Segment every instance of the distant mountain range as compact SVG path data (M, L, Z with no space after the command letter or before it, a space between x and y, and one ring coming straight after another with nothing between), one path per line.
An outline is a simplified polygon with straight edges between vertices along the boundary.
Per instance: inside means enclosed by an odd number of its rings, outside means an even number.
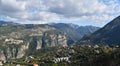
M95 32L90 35L86 36L83 37L81 41L82 43L86 43L87 41L87 43L100 44L119 44L120 46L120 16L118 16L118 17L114 19L102 28Z
M19 23L10 22L4 21L0 21L0 25L17 25Z
M59 29L59 30L64 32L68 34L67 35L73 39L74 41L78 41L85 35L90 34L94 32L99 29L99 27L91 26L81 26L74 24L70 23L66 24L68 23L54 23L52 24L48 24L51 26L57 29Z
M75 24L69 23L53 23L49 24L45 24L48 25L51 27L57 28L56 29L61 31L67 33L67 34L70 38L76 42L80 40L84 35L90 34L94 32L99 29L99 27L91 26L80 26ZM0 21L0 25L21 25L18 23L10 22L4 21ZM26 27L30 27L29 28L33 26L32 24L26 24L25 28Z

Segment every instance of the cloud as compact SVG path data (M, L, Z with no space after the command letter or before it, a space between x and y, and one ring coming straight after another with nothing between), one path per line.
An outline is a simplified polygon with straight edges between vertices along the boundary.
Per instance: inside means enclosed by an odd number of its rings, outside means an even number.
M58 21L60 22L61 20L73 22L77 20L77 22L83 20L87 20L91 22L98 22L98 23L102 22L106 22L112 19L120 14L120 2L117 1L119 0L0 0L0 16L4 16L4 17L5 20L9 20L22 23L45 23Z
M107 1L109 3L105 4L103 1L95 0L58 0L60 1L56 0L44 0L44 3L47 7L48 5L48 11L52 12L53 13L59 14L65 16L63 17L74 19L74 18L79 20L80 19L84 18L85 20L85 18L91 20L95 22L97 21L97 22L101 21L108 20L111 18L111 15L115 13L115 12L118 13L120 12L119 10L118 12L118 8L120 8L120 7L117 6L120 5L114 2L117 0L113 0ZM106 17L109 17L110 16L110 18L106 19Z
M40 21L38 20L44 21L57 20L59 20L59 16L58 15L54 13L44 12L45 11L40 11L40 12L29 14L29 17L27 17L28 20L35 21Z
M48 6L49 9L48 10L54 13L61 14L67 17L77 17L81 16L94 14L99 12L100 13L104 12L102 11L105 10L106 6L104 4L100 3L96 0L58 0L60 1L56 0L51 0L53 1L49 0L44 0L44 5L45 3L47 7Z
M9 17L17 19L22 17L21 16L25 13L25 3L19 2L18 2L15 0L0 0L0 15L2 15L6 16L6 19L9 15Z

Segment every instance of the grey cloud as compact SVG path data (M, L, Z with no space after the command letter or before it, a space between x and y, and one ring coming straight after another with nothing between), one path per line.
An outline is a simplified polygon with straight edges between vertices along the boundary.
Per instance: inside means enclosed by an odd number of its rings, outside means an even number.
M120 9L120 4L116 3L113 2L116 0L109 0L111 1L107 6L104 2L97 0L0 0L0 15L6 16L7 19L11 20L26 21L26 23L39 22L41 23L46 22L57 20L72 20L70 21L79 20L90 20L94 22L100 21L98 22L105 21L108 19L112 19L111 18L111 14L117 14L120 13L120 10L117 9ZM115 15L112 16L113 17Z
M0 15L8 16L16 18L20 16L19 15L23 14L24 9L22 8L20 3L18 3L14 0L10 0L6 1L8 0L4 1L6 0L1 0L0 3Z
M120 14L120 10L117 9L120 9L120 7L117 6L120 6L120 4L114 2L118 0L110 0L110 1L108 0L109 5L108 5L102 1L105 1L103 0L98 1L100 0L44 0L43 3L48 7L48 11L50 11L50 12L58 14L63 16L69 20L69 19L72 20L76 19L79 20L89 20L95 22L102 22L100 21L104 22L111 19L117 15L111 15L116 13L119 14Z
M101 9L103 6L103 10L105 8L104 4L100 3L96 0L58 0L60 1L56 0L51 0L53 1L47 0L42 1L45 3L43 4L47 4L45 5L49 7L49 9L48 10L54 13L61 14L68 17L71 16L69 17L74 17L78 16L78 17L86 15L92 15L101 11L100 7Z

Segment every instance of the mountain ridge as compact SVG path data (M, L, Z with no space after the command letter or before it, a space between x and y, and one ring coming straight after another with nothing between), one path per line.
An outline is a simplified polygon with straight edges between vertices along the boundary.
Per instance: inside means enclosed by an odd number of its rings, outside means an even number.
M84 36L81 41L82 42L88 42L89 41L91 43L98 44L96 43L107 44L120 44L120 40L119 42L120 36L119 38L120 34L119 36L120 32L119 29L120 31L120 16L119 16L117 17L107 24L102 28L100 29L88 36Z
M54 24L49 24L49 25L62 31L67 33L72 39L73 37L73 40L79 41L84 35L92 33L99 29L99 27L91 26L80 26L75 24L67 23L52 23Z
M18 25L20 23L16 23L11 21L2 21L1 19L0 24L1 25Z

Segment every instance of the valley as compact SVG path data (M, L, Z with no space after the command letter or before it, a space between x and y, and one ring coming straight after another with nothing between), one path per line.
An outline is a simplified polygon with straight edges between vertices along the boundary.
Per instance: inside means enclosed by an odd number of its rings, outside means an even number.
M114 66L118 66L120 65L119 60L120 51L119 38L119 26L120 17L118 17L106 25L102 28L100 28L92 26L80 26L73 24L58 23L48 24L4 24L4 23L0 25L0 55L1 66L2 64L5 66L17 66L15 65L22 66L67 66L92 66Z

